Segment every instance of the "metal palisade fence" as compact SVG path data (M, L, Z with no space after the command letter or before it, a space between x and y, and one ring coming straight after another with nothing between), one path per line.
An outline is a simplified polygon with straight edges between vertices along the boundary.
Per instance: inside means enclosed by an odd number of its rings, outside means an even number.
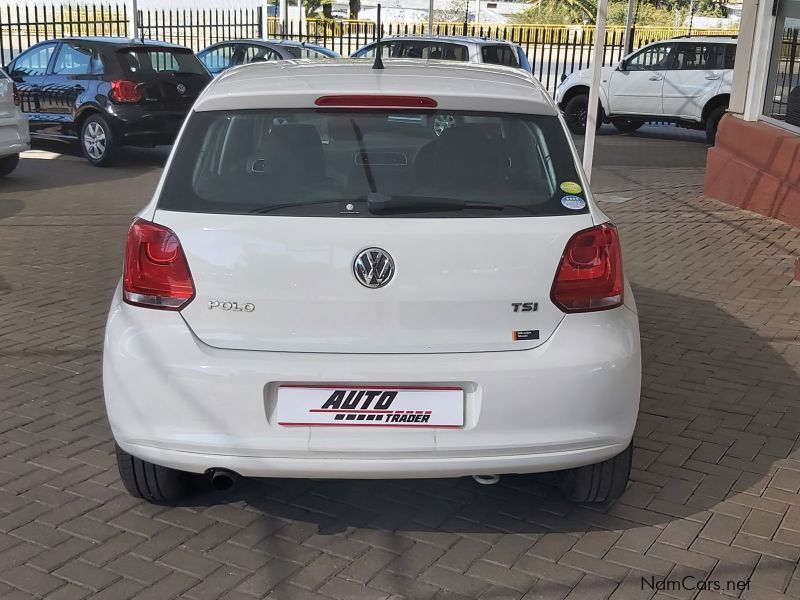
M220 8L148 9L136 11L140 37L185 45L197 51L213 43L225 40L269 37L309 41L327 47L347 56L362 46L375 40L378 33L374 22L353 20L335 21L308 19L303 22L283 22L267 15L263 7L229 8L220 0ZM466 35L513 41L524 48L533 67L534 74L550 92L554 92L562 75L588 66L595 37L595 27L589 26L519 24L495 25L452 23L435 23L431 32L424 23L388 23L383 26L383 35ZM132 30L130 9L126 3L95 3L49 4L28 1L18 4L0 2L0 60L4 64L38 41L69 36L128 36ZM631 45L635 49L652 42L690 33L686 28L636 27ZM612 65L624 55L624 28L612 27L607 29L604 41L603 65ZM732 35L734 30L695 30L693 35Z

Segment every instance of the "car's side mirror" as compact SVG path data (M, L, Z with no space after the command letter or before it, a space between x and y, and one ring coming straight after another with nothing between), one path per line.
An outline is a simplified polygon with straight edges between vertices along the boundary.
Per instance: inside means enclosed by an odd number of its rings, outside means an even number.
M619 64L618 69L618 70L622 71L626 71L627 70L628 62L626 59L622 59Z

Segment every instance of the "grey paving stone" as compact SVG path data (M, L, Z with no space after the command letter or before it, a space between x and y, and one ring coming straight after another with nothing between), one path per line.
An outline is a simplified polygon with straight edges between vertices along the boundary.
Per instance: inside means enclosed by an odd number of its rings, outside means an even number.
M327 600L346 599L475 600L592 598L676 600L679 596L641 590L641 578L708 572L714 577L752 576L752 586L741 599L800 598L800 411L798 407L800 286L791 284L795 257L800 256L800 230L700 197L706 146L668 128L646 128L631 137L601 134L593 187L621 232L626 269L640 312L643 355L643 391L635 445L633 482L622 500L599 506L575 506L564 501L544 477L507 476L494 488L478 488L469 480L374 482L320 481L244 481L230 494L202 495L174 508L150 506L128 496L120 486L102 400L100 353L108 301L118 278L125 230L156 184L165 155L163 150L132 150L118 167L100 170L70 156L47 161L26 159L0 189L0 457L0 598L102 598ZM12 204L20 209L7 216L1 208Z

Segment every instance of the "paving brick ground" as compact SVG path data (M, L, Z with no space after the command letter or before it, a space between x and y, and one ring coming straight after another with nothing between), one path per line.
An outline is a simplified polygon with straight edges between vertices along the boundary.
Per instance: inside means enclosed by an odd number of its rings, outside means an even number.
M800 254L800 230L699 197L704 147L690 135L654 129L639 136L601 136L595 184L603 206L621 227L627 268L640 308L645 363L642 405L635 443L633 480L621 501L596 507L565 503L544 477L505 477L499 485L483 488L469 479L418 481L247 481L228 493L201 492L179 508L154 507L132 499L120 487L102 405L99 362L105 312L119 271L124 230L154 184L164 153L134 151L123 168L96 169L77 158L38 153L24 161L17 175L0 185L0 598L138 598L350 600L359 599L532 599L800 598L800 343L800 286L792 284L793 256ZM650 583L718 581L722 590L643 589L643 579ZM727 581L748 583L748 589L726 589Z

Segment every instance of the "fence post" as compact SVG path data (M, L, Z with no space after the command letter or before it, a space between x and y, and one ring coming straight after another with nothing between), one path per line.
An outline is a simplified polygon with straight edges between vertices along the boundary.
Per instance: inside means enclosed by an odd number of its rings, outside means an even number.
M127 22L128 36L133 39L140 38L138 12L138 0L127 0L128 14L128 24Z

